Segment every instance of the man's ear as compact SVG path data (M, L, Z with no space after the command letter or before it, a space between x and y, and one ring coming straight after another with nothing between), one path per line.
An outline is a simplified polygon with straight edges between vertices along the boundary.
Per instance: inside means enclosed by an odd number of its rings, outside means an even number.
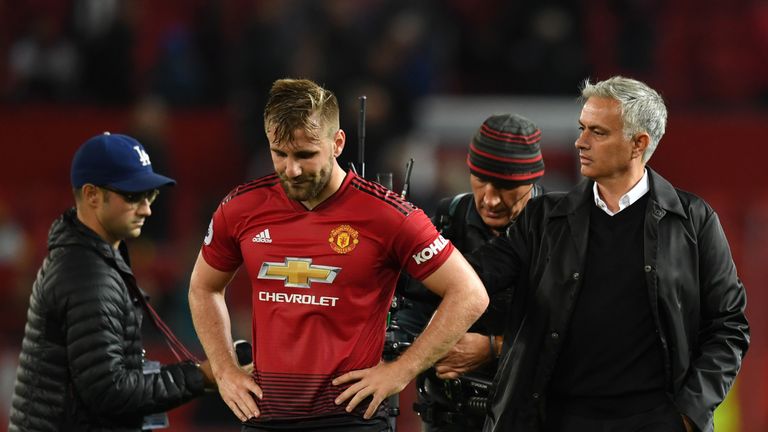
M346 138L345 133L341 128L334 133L333 157L339 157L343 150L345 146Z
M632 158L642 158L644 153L650 143L650 137L648 133L644 132L635 135L632 139Z
M97 187L91 184L85 184L80 189L82 200L85 205L92 207L98 206L103 199L103 192Z

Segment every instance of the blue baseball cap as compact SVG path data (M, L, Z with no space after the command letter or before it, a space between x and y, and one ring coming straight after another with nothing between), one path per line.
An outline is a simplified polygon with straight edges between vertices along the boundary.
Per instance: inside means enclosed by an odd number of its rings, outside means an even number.
M175 185L176 181L168 177L158 174L153 171L149 156L142 145L135 139L126 135L105 132L100 135L94 136L81 145L73 157L70 176L73 187L79 188L88 183L98 186L106 186L118 190L128 192L141 192L169 185Z

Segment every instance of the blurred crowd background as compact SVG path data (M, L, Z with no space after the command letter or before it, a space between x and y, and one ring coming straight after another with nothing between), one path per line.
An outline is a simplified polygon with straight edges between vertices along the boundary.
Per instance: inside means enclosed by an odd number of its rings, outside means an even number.
M768 152L768 4L766 0L545 0L525 2L487 0L0 0L0 200L0 431L7 427L7 414L31 285L46 250L47 231L53 219L73 203L68 172L73 151L87 138L106 130L134 135L146 146L155 170L178 179L177 187L162 192L140 239L129 242L136 275L154 305L185 342L201 353L189 316L186 293L189 274L210 217L219 200L235 185L271 171L261 114L270 83L281 77L305 77L317 81L339 95L348 143L342 159L344 166L358 158L358 96L367 95L366 140L366 175L392 171L395 189L400 190L406 161L415 158L411 200L430 213L439 198L468 188L465 145L485 117L497 112L517 112L540 124L548 187L566 189L580 179L572 142L577 132L579 83L588 77L595 81L618 73L642 80L660 91L670 106L668 132L649 164L676 185L704 197L719 213L748 294L753 341L735 390L717 414L718 432L768 431L768 390L766 318L768 271L768 170L763 166ZM238 429L232 417L214 394L172 412L172 431L210 432ZM237 337L250 338L250 289L240 274L228 291ZM399 431L418 430L418 421L411 412L412 388L404 392ZM149 356L170 360L160 338L147 328Z

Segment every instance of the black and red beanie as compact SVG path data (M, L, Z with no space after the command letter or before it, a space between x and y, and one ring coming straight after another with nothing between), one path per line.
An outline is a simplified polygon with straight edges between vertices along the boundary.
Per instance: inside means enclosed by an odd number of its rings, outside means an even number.
M514 114L498 114L486 119L471 141L467 158L467 163L471 173L483 179L487 179L505 187L510 188L525 184L531 184L536 182L544 175L545 167L540 148L541 131L533 122L521 116Z

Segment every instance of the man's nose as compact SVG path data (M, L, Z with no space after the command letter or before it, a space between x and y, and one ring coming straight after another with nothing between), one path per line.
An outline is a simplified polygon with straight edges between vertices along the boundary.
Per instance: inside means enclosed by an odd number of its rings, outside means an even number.
M576 148L580 150L588 148L585 137L585 132L587 131L581 131L574 144Z
M485 186L485 189L483 199L484 203L486 207L490 207L492 208L498 205L501 201L501 197L499 191L490 183Z
M144 198L138 203L138 207L137 208L136 213L141 216L146 217L150 216L152 213L151 209L151 205L148 198Z
M286 168L285 173L287 177L291 178L295 178L301 175L302 171L301 167L299 162L293 159L288 158L286 164Z

